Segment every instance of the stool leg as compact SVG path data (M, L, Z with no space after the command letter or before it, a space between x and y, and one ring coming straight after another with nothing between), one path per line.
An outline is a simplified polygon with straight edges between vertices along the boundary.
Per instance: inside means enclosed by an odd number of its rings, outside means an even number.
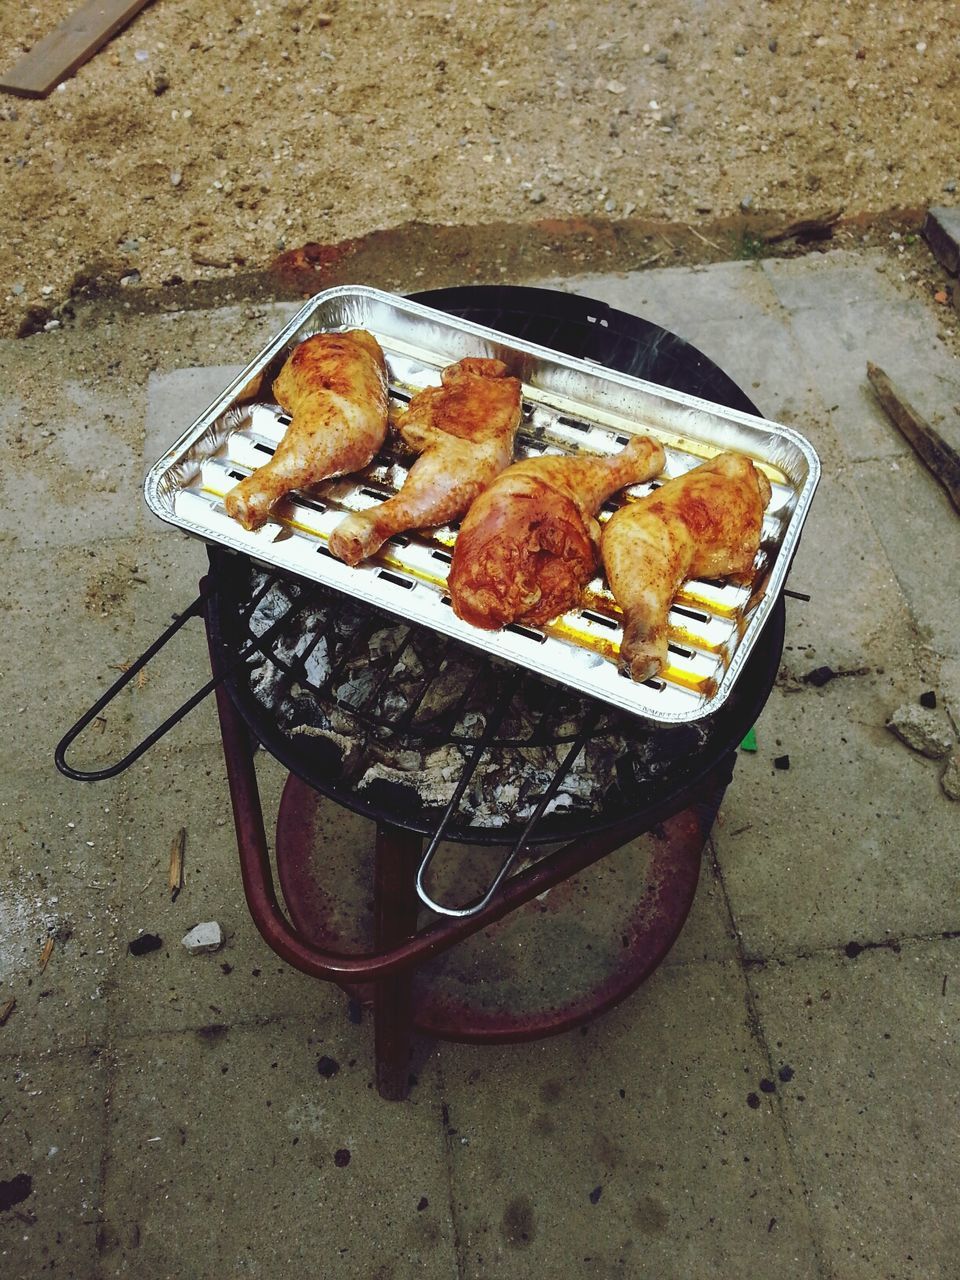
M377 830L375 853L374 918L376 950L385 951L412 937L416 931L419 900L415 888L416 874L422 854L421 836L381 823ZM412 969L408 968L376 982L374 993L376 1083L380 1095L387 1100L403 1100L409 1092L409 1071L412 1043Z

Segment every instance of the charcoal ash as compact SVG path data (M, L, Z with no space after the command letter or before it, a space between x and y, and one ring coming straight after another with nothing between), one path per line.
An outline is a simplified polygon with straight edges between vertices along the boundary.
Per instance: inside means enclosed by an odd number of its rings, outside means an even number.
M577 693L493 659L481 659L437 633L346 604L341 597L288 582L269 584L265 575L255 583L250 628L258 638L277 625L267 644L277 659L267 658L248 677L253 694L291 741L315 740L319 751L329 751L338 780L373 798L383 788L427 810L447 807L493 715L498 719L489 748L483 751L459 803L458 824L495 828L531 817L580 734L587 707ZM708 734L705 721L673 727L655 726L610 708L603 713L593 736L584 744L545 812L601 810L613 791L625 797L701 748Z

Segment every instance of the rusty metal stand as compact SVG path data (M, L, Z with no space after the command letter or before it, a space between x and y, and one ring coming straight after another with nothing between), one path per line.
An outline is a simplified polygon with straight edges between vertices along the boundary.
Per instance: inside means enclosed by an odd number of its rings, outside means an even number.
M377 952L384 951L416 937L419 900L415 888L416 875L422 852L422 840L418 835L381 823L376 833L374 901L374 942ZM379 1094L387 1100L403 1100L408 1094L413 1028L413 972L408 967L391 976L382 978L374 985L374 1007L376 1081Z

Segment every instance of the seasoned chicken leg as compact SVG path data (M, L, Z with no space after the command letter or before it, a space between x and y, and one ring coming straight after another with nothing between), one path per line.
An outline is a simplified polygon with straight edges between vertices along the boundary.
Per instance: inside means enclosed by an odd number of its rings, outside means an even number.
M349 514L334 530L329 541L329 550L351 566L376 552L391 535L406 529L436 526L457 519L513 458L514 437L521 418L521 385L518 379L507 376L507 366L497 359L466 358L442 370L440 387L428 387L413 396L407 411L397 422L398 433L409 448L420 454L397 495L366 511Z
M271 460L255 471L226 494L226 512L247 529L256 530L266 521L272 508L288 491L313 485L326 478L357 470L367 465L385 440L388 408L387 377L383 352L375 338L362 329L339 333L319 333L302 342L287 360L273 384L273 393L281 407L293 416Z
M595 516L604 500L621 487L653 478L664 467L664 449L650 437L634 437L619 454L607 456L546 456L526 459L506 469L470 508L456 540L448 585L455 614L480 628L493 629L518 620L540 625L577 605L583 588L597 570L600 532Z
M764 510L772 492L768 481L746 456L725 452L614 513L603 531L601 552L610 587L625 616L619 664L637 680L643 681L660 672L667 663L667 615L673 599L685 579L693 577L711 578L749 574L758 551Z

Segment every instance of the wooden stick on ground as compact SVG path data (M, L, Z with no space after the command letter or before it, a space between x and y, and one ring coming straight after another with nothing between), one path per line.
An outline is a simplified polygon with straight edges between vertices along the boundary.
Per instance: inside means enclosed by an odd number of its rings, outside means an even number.
M186 828L181 828L171 844L168 883L171 895L171 901L175 901L183 885L183 868L186 837Z
M911 445L917 455L945 489L956 510L960 513L960 456L910 405L882 369L868 360L867 374L881 405L891 420Z
M11 998L0 1007L0 1026L4 1025L12 1013L16 1005L16 998Z
M39 960L39 965L41 972L44 971L52 955L55 944L53 937L48 937L42 949Z
M50 33L44 37L7 72L0 79L0 89L23 97L45 97L60 82L69 76L94 54L144 7L148 0L89 0Z

